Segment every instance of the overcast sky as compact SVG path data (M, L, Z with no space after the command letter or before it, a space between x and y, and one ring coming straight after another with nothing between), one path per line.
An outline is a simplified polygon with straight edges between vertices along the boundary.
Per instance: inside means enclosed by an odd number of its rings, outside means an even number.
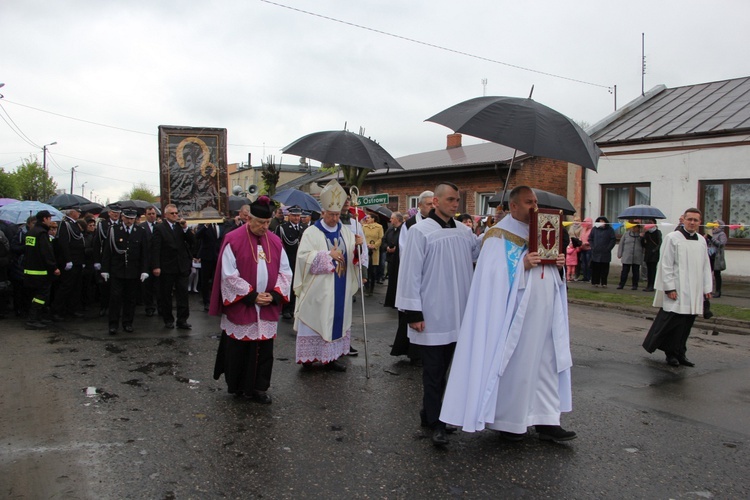
M114 201L141 181L159 192L157 133L158 125L217 127L228 129L228 163L245 162L250 152L254 166L271 154L281 159L280 148L310 132L344 128L357 132L361 127L395 157L443 148L449 129L423 120L460 101L483 95L527 96L534 84L534 98L580 122L595 123L613 111L614 97L609 88L616 85L618 108L641 93L641 33L646 33L646 91L659 84L674 87L750 75L750 1L622 1L392 0L279 0L279 4L317 14L313 15L259 0L182 1L4 0L0 3L0 82L4 83L0 127L0 167L9 172L33 154L42 162L42 145L57 141L48 150L48 168L61 188L70 189L70 169L76 165L75 192L80 195L83 182L86 197ZM283 163L298 163L298 157L284 156Z

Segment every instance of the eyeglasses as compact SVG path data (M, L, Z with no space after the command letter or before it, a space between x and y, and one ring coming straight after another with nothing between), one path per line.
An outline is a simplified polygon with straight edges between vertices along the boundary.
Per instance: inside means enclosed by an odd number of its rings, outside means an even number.
M179 213L175 211L176 212L165 212L167 216L168 215L176 215Z

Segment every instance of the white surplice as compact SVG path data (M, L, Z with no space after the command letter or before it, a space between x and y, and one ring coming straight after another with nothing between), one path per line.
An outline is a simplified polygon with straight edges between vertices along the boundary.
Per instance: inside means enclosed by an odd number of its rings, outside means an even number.
M472 432L488 428L515 433L524 433L530 425L559 425L560 412L572 410L570 370L573 362L570 352L566 287L555 265L544 265L524 271L523 258L527 253L528 225L515 220L509 215L487 232L477 264L443 402L440 420L446 423L461 426L464 431Z
M400 258L396 307L401 310L422 311L426 328L420 333L408 327L408 336L411 343L430 346L439 345L446 345L456 341L469 292L473 271L472 263L479 251L479 244L472 234L461 227L443 228L433 219L428 218L414 225L408 232L405 252Z
M660 257L655 280L655 290L654 307L662 307L665 311L688 315L702 315L704 295L712 291L713 286L712 277L705 238L698 234L697 240L689 240L678 229L664 237L660 251ZM663 292L673 290L677 292L677 300L672 300Z

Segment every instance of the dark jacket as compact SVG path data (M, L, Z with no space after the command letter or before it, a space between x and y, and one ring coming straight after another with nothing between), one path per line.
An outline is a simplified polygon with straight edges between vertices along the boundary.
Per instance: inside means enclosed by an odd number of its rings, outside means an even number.
M124 279L139 279L141 274L149 272L148 265L149 261L148 256L146 229L133 225L131 233L127 233L124 225L118 224L113 227L108 243L103 249L102 267L101 272L108 273L113 277Z
M291 267L294 272L295 268L297 252L302 235L308 225L300 223L299 228L295 230L293 224L287 221L277 226L275 233L282 241L283 246L288 258Z
M616 236L614 231L609 224L599 228L594 227L589 235L589 241L592 252L592 261L599 263L607 263L611 262L611 252L616 244Z
M58 267L49 236L48 227L40 221L25 235L24 280L25 285L32 288L40 286L47 282L51 282L55 271Z
M65 263L71 262L78 267L84 263L85 255L85 244L80 227L76 221L66 216L59 225L58 233L56 237L58 241L57 245L60 252L59 261Z
M662 232L658 229L656 229L652 232L646 231L641 238L641 242L644 249L644 261L647 263L654 263L659 261L659 253L662 240Z
M95 231L93 247L94 247L94 259L95 263L101 263L104 247L107 242L108 236L109 238L110 228L114 225L119 225L119 221L113 222L110 218L100 220Z
M221 226L217 224L200 224L195 232L195 236L198 245L196 257L202 261L212 261L214 262L218 260L218 256L221 246L223 235ZM220 230L217 236L217 227Z
M192 267L192 258L189 249L194 243L194 234L189 230L185 231L177 222L173 230L167 220L165 220L155 226L155 230L151 240L151 256L150 263L151 269L160 269L161 273L174 274L189 275Z
M398 245L400 233L403 225L402 223L399 227L390 226L387 230L384 236L383 241L386 249L385 251L386 261L390 263L399 258L399 247ZM387 252L388 249L395 249L395 251L391 253Z

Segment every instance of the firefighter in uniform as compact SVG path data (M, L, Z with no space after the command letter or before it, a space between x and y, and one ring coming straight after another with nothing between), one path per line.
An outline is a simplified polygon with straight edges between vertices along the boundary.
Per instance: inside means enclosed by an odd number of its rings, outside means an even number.
M42 311L49 306L49 302L53 277L61 275L58 269L49 234L49 228L52 216L48 210L42 210L35 215L37 221L33 228L29 230L25 238L24 277L24 285L29 291L32 298L28 319L26 325L27 329L45 329L46 325L42 320Z
M303 231L309 226L301 223L302 209L297 206L293 206L288 209L288 221L281 223L276 227L275 234L281 238L284 249L288 257L292 272L295 270L296 257ZM293 290L290 290L290 301L284 304L282 310L283 317L286 319L292 319L296 301L296 297Z

